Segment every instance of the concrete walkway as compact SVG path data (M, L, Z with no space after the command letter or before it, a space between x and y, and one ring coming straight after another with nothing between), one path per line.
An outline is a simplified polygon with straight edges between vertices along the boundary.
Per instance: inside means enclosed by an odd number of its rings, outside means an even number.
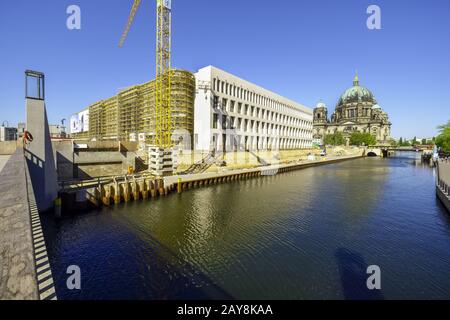
M450 161L446 162L447 161L440 161L439 164L439 171L440 179L444 180L446 184L450 185Z
M6 300L15 299L22 300L34 300L38 299L38 292L35 269L33 245L32 241L30 217L28 200L24 157L22 151L17 151L9 160L4 169L0 174L0 193L2 196L0 200L0 300Z
M10 157L9 155L0 155L0 172L1 172Z
M439 174L438 179L438 183L436 187L436 189L437 195L444 205L449 212L450 212L450 161L444 161L440 160L438 163L438 172Z
M26 166L23 150L19 148L9 159L0 174L0 300L39 300L56 299L56 293L54 288L50 265L48 260L44 237L42 230L29 175Z

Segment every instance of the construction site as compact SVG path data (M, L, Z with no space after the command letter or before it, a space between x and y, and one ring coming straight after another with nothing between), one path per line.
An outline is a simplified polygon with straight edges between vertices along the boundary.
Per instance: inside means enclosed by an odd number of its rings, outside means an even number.
M84 132L73 133L71 137L79 141L85 140L92 141L138 141L150 145L155 144L156 126L156 81L154 80L147 83L131 87L119 92L116 96L96 102L88 107L89 121L89 130ZM171 107L172 111L171 120L176 131L193 135L194 129L194 119L195 79L193 74L187 71L177 70L171 70Z
M171 68L171 27L172 11L171 0L158 0L156 4L156 70L154 80L125 88L112 97L104 98L85 107L70 118L70 136L63 139L50 139L44 134L48 156L53 155L59 196L65 196L64 206L72 207L73 202L90 202L95 204L135 200L166 194L177 188L179 192L191 186L182 181L228 181L228 177L247 177L260 176L262 171L273 174L302 167L361 156L364 150L356 148L329 150L326 158L321 149L312 147L313 113L312 109L225 71L209 65L194 72ZM135 0L119 44L123 47L141 1ZM31 98L44 102L44 73L30 71L26 75L36 77L43 83L38 88L39 96Z

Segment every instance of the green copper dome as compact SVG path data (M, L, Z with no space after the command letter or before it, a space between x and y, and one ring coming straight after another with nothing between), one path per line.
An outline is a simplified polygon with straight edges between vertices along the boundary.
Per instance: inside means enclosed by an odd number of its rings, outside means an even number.
M358 75L356 75L353 82L353 86L345 91L343 95L339 98L338 106L340 106L351 103L364 102L368 102L373 104L377 104L377 103L371 91L366 88L359 85L359 79Z

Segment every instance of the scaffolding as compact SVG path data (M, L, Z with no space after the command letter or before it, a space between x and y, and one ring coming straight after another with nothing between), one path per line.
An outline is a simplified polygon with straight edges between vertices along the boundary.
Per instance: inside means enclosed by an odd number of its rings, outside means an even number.
M156 144L156 116L155 99L156 81L154 80L144 84L131 87L121 91L116 96L92 104L89 108L89 132L87 136L89 140L106 140L139 141L142 136L147 144ZM172 113L171 117L172 123L172 134L178 132L189 133L192 138L194 131L194 111L195 89L195 78L193 74L187 71L171 69L171 97ZM83 132L84 136L77 134L73 136L76 138L83 138L87 135Z

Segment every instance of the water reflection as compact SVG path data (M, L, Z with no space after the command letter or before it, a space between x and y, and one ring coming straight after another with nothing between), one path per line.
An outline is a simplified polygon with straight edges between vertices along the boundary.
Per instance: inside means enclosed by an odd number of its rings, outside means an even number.
M144 203L132 203L78 216L56 223L49 217L44 225L60 298L181 298L294 299L344 299L421 298L425 297L450 298L450 228L448 216L435 198L433 172L430 168L412 165L417 154L402 154L393 159L362 159L256 179L208 187ZM87 275L83 292L74 293L64 290L67 264L79 264ZM374 293L365 291L367 263L382 266L383 292Z
M368 290L366 284L368 276L367 271L368 266L361 254L344 248L338 248L335 255L336 257L339 269L344 295L346 299L355 300L383 300L384 298L380 290Z

